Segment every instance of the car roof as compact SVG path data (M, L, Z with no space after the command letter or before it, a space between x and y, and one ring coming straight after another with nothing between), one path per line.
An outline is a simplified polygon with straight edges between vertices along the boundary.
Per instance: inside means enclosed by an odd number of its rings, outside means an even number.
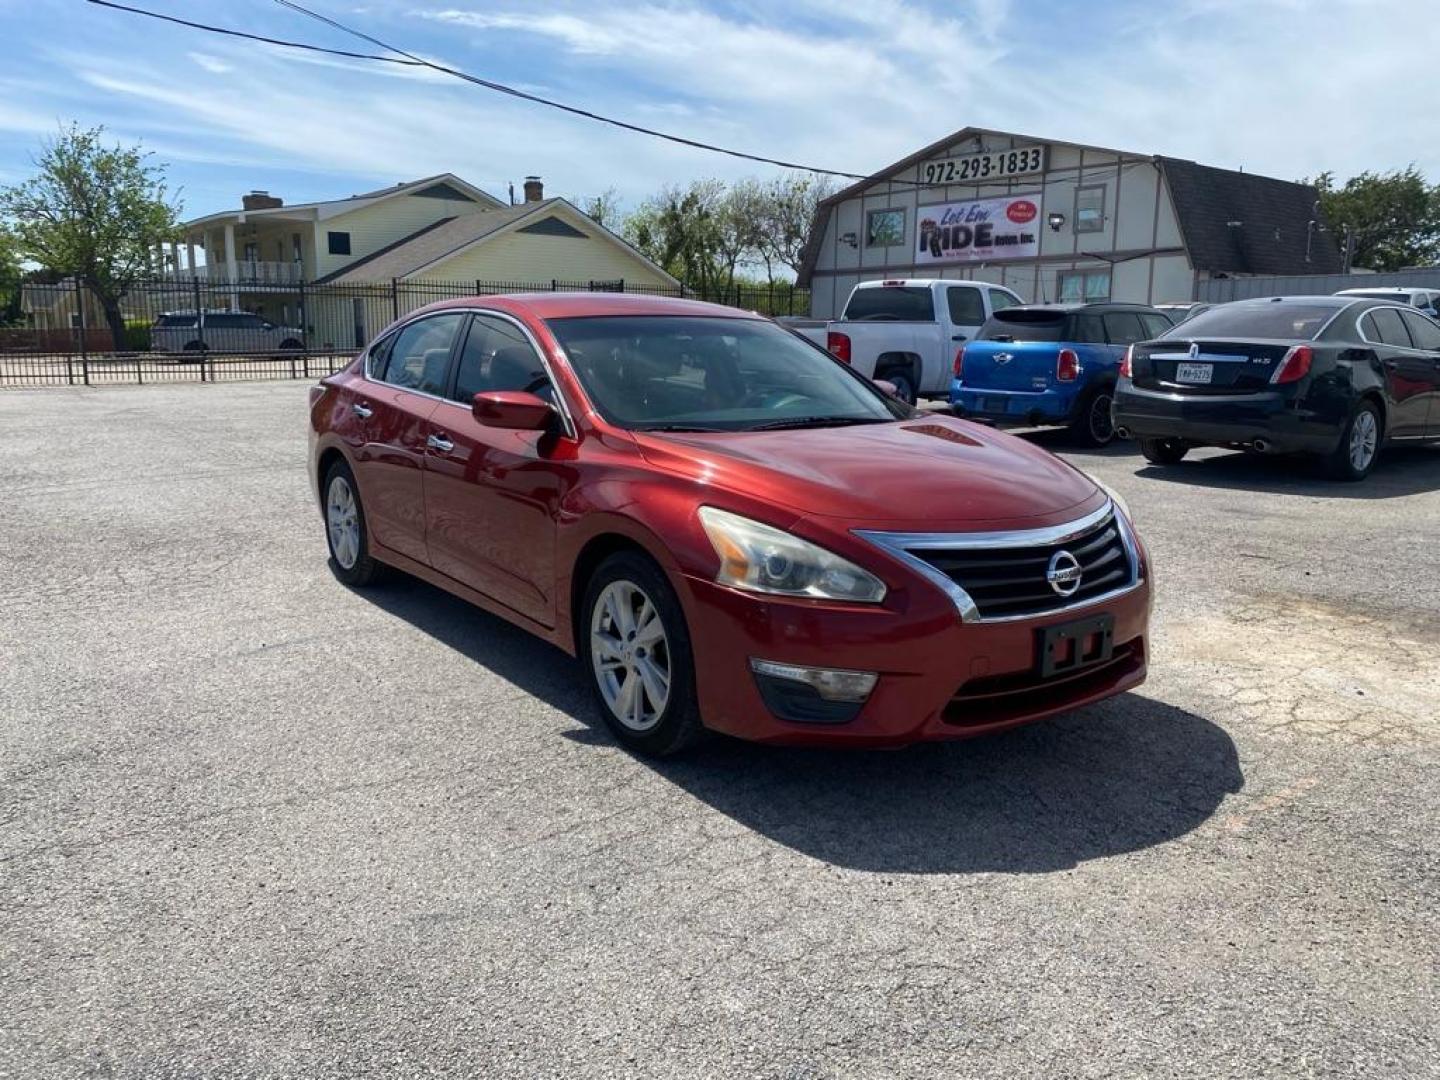
M1111 310L1156 311L1149 305L1129 302L1097 301L1084 303L1022 304L1009 306L996 313L997 317L1005 312L1022 311L1045 311L1063 313L1075 311L1104 309Z
M1335 295L1365 295L1375 293L1398 293L1407 295L1424 294L1429 294L1438 290L1421 287L1388 286L1381 285L1342 290L1338 291Z
M442 301L425 306L413 314L451 309L496 310L517 314L526 314L539 319L614 316L696 316L764 320L758 313L695 300L667 297L589 291L563 292L544 291L467 297Z

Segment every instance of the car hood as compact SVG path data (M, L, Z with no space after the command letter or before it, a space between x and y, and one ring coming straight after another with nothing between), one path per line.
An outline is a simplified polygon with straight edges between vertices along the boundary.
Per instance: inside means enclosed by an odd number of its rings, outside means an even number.
M776 507L799 517L845 518L855 526L880 529L948 531L978 526L985 528L1026 528L1060 523L1103 505L1106 496L1090 479L1049 452L1014 436L952 417L937 415L903 422L876 425L755 432L684 434L635 433L641 452L653 465Z

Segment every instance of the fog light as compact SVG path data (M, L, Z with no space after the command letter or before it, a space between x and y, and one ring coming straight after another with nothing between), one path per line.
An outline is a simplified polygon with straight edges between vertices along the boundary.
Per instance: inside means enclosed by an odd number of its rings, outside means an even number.
M809 685L824 701L862 703L867 699L877 680L877 673L850 670L811 668L751 658L750 667L756 675Z

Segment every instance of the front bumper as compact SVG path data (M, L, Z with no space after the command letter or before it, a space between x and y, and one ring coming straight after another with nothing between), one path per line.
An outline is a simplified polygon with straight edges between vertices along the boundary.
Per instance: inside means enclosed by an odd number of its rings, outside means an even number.
M1303 399L1281 390L1235 395L1187 395L1139 388L1123 379L1116 390L1112 414L1116 427L1125 429L1130 437L1176 439L1199 445L1235 446L1252 444L1259 438L1276 452L1303 452L1326 453L1334 449L1341 434L1334 417L1309 409Z
M682 581L702 717L708 727L737 737L778 744L877 747L980 736L1076 708L1134 688L1146 678L1151 593L1148 576L1124 594L1061 613L1017 621L962 623L951 600L927 582L894 591L884 607L873 608L767 598L687 575ZM853 718L843 723L811 724L781 720L768 708L748 665L753 657L797 665L875 671L879 676L873 691ZM1114 656L1109 662L1043 681L1039 674L1040 630L1103 612L1114 615Z

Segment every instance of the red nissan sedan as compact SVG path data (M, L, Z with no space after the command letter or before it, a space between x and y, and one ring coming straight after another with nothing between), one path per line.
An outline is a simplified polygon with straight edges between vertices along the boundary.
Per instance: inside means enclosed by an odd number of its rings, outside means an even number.
M952 417L915 412L817 347L758 315L696 302L625 295L542 293L450 301L415 311L379 336L349 367L311 390L310 466L337 576L358 588L391 566L435 584L579 656L603 717L623 745L652 754L673 754L706 729L773 743L878 746L980 735L1074 708L1133 688L1145 679L1150 598L1148 558L1121 502L1076 468L1021 439Z

